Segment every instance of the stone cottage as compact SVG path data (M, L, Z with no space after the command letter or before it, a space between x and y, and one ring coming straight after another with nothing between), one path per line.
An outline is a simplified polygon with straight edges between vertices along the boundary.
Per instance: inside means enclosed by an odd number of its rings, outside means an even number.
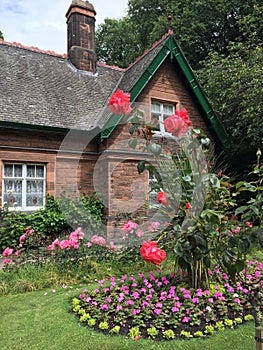
M0 93L0 194L3 205L10 193L18 209L24 211L34 211L44 206L47 193L58 198L63 192L70 197L97 192L102 193L106 211L108 234L112 231L114 217L120 212L124 212L127 206L143 202L149 193L149 179L146 173L139 176L137 170L138 154L132 150L122 149L122 140L127 140L130 136L126 125L121 123L121 117L109 113L107 103L113 92L119 89L130 93L132 103L143 104L149 110L149 114L161 121L177 109L186 107L194 127L203 128L218 147L225 147L229 140L222 125L214 112L176 41L174 34L171 30L126 69L107 65L96 60L95 45L95 9L89 1L73 0L66 14L68 33L68 51L66 56L15 43L0 41L0 74L1 78Z

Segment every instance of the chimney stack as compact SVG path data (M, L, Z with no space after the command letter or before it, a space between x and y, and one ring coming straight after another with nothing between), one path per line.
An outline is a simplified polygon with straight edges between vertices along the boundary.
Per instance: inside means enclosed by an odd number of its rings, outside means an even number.
M68 57L71 62L77 69L94 73L96 70L95 38L95 17L96 13L94 8L92 4L87 1L77 0L73 0L66 14L67 22L67 32L68 38L67 42L68 48Z

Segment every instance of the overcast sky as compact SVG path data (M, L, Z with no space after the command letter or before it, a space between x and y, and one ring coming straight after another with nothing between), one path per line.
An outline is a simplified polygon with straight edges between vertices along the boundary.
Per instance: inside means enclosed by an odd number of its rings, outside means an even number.
M66 19L65 15L72 1L70 0L0 0L0 30L3 34L5 41L12 42L18 42L24 45L31 46L35 46L43 50L51 50L60 53L65 53L67 49L66 41L67 33ZM118 19L122 17L126 14L128 0L91 0L96 12L96 26L104 21L105 18L113 18Z

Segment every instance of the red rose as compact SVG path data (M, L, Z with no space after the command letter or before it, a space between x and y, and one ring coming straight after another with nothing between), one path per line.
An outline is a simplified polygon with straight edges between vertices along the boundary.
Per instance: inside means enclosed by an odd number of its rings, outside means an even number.
M191 125L191 121L189 119L188 114L186 109L181 109L183 110L178 111L164 120L164 124L166 131L170 133L174 136L179 136L187 131L188 127Z
M150 262L156 265L160 265L160 263L166 259L166 253L165 251L160 249L157 246L157 242L155 241L151 241L153 242L143 242L143 243L140 249L140 253L142 257L145 261Z
M132 110L130 106L130 95L129 93L125 93L121 90L119 89L114 93L113 93L108 103L108 105L112 113L119 115L124 114L129 114Z
M157 196L157 199L159 203L165 205L165 206L169 206L168 195L168 193L166 192L159 192Z
M191 209L192 207L190 203L188 201L185 205L186 209Z

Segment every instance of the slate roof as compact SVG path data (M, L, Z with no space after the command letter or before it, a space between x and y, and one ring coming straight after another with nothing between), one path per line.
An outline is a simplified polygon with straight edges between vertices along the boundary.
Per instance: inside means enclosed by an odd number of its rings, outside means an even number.
M36 48L24 47L20 45L0 42L0 74L1 78L0 93L0 124L4 122L47 127L84 130L89 130L97 126L103 128L109 116L104 107L112 93L118 87L126 91L130 90L142 74L165 41L165 36L159 42L146 52L125 70L117 67L112 67L98 62L96 75L77 70L67 59L64 55L59 55L49 51L45 52Z
M1 79L0 90L0 119L1 121L61 128L88 130L94 127L97 122L96 118L111 94L115 89L119 81L123 74L122 70L113 68L103 65L98 65L97 70L97 74L93 75L78 71L70 64L66 58L61 57L2 43L0 46L0 75Z

